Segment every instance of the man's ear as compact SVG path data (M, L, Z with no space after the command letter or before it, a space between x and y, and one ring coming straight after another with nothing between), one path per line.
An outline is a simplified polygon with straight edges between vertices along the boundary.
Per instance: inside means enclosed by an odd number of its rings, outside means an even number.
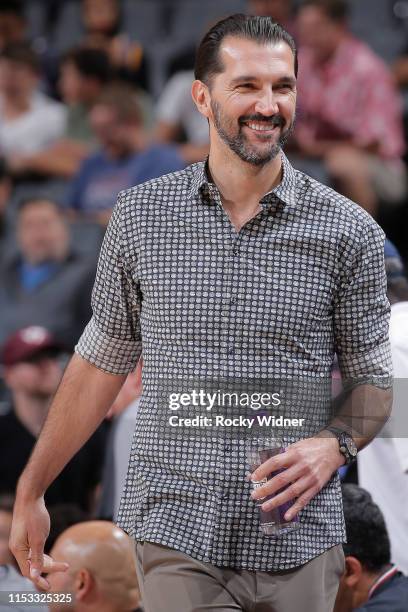
M199 80L195 80L192 85L191 93L194 102L196 106L200 113L208 119L211 115L210 98L210 93L207 85Z
M75 589L75 595L76 599L80 601L85 599L86 597L92 589L94 584L94 579L91 573L87 569L83 568L78 571L74 581Z
M363 570L362 566L359 560L352 556L345 556L345 571L343 579L349 588L353 588L357 585L361 578Z

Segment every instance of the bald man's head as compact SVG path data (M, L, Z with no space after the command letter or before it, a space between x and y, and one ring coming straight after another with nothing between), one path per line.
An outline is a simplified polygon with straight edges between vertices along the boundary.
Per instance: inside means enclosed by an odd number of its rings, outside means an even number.
M136 574L134 546L130 538L110 521L89 521L74 525L62 533L56 541L51 551L51 556L58 561L66 561L69 565L68 571L47 575L53 592L72 592L74 597L74 603L69 605L55 604L49 609L55 612L71 610L77 612L124 612L133 610L139 606L139 593Z

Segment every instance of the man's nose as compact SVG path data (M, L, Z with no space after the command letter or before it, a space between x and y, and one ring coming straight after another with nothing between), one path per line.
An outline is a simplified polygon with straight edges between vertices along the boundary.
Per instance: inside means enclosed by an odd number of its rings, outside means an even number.
M266 116L270 116L278 113L279 111L278 104L274 93L271 89L267 89L262 91L256 103L255 111Z

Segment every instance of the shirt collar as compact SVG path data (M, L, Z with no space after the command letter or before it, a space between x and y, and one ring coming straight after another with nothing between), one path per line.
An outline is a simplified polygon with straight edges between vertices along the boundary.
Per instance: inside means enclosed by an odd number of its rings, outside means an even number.
M283 203L291 206L296 206L297 200L297 181L296 172L286 156L282 150L281 154L282 164L282 180L275 188L266 194L263 198L264 201L270 201L274 196L279 198Z
M282 167L282 179L279 185L269 192L264 195L261 201L265 206L274 201L276 197L285 204L291 206L295 206L297 201L297 180L295 171L285 154L281 151ZM195 164L195 166L191 182L190 194L193 198L205 189L210 190L216 188L214 184L209 181L207 170L208 158L205 161Z
M193 173L191 183L190 191L190 195L193 197L199 194L204 186L208 186L210 183L207 173L208 155L205 161L196 163L193 167Z

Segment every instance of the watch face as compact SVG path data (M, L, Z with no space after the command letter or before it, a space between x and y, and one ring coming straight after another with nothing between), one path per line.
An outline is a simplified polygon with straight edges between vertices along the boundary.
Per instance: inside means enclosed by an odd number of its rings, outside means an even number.
M354 441L351 437L348 437L346 441L347 449L350 454L354 457L357 455L357 448Z

